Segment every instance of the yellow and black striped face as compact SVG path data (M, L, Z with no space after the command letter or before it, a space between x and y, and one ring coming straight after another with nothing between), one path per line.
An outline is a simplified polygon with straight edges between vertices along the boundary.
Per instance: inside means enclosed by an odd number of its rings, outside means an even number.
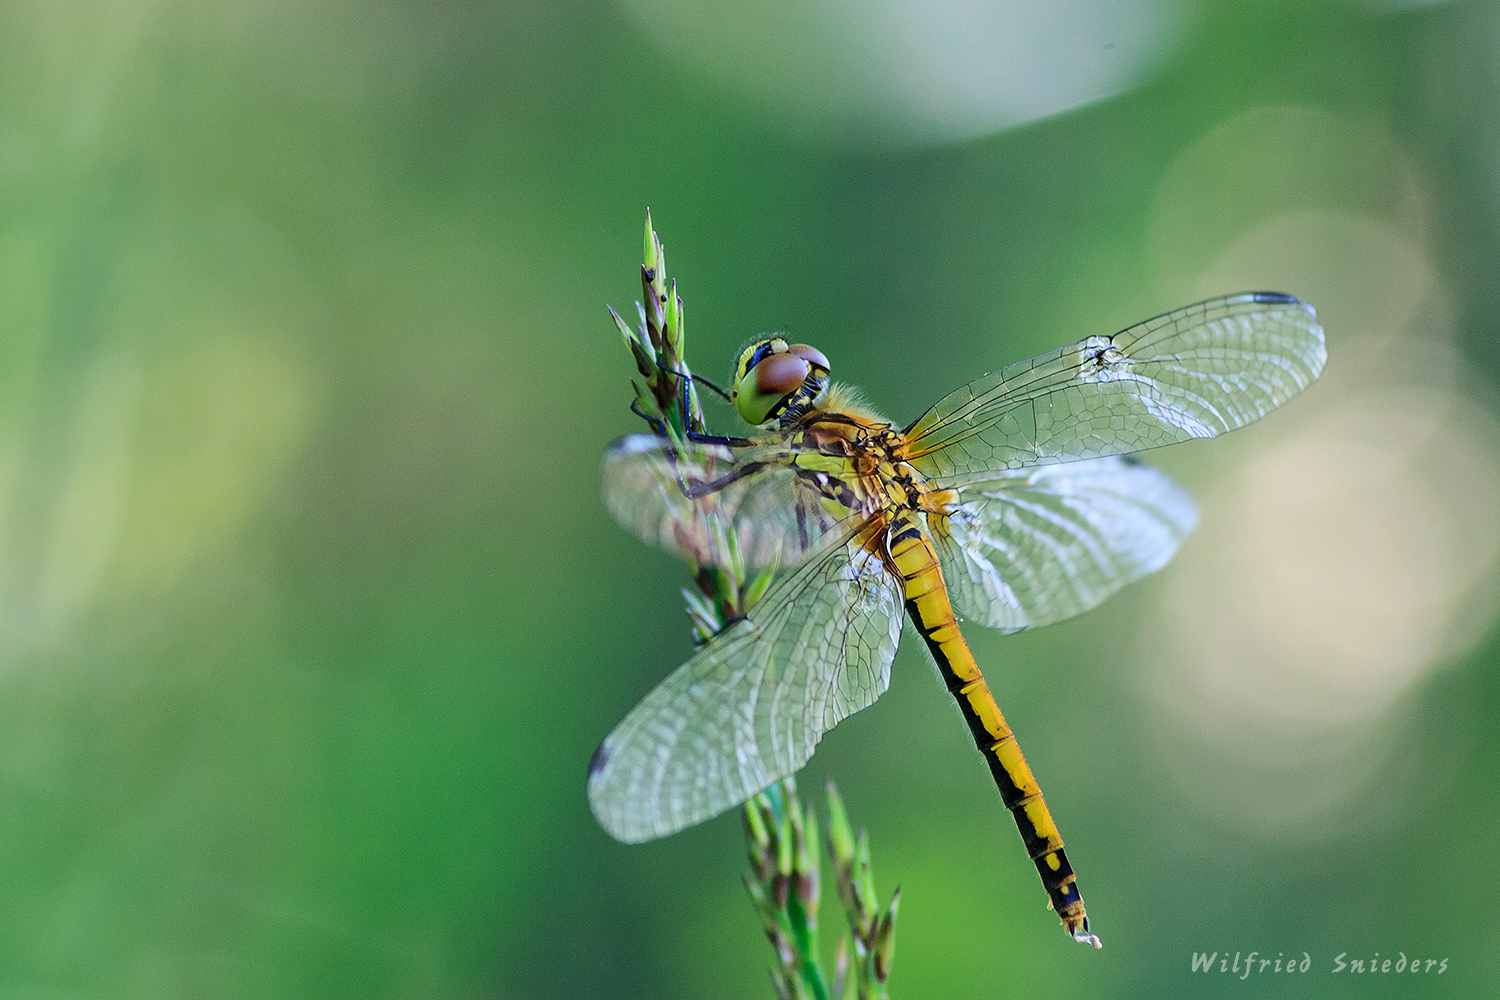
M731 395L737 409L747 422L756 426L772 423L793 406L804 406L816 400L826 388L829 374L829 361L819 350L803 344L789 345L784 338L771 338L754 343L742 353L737 365Z

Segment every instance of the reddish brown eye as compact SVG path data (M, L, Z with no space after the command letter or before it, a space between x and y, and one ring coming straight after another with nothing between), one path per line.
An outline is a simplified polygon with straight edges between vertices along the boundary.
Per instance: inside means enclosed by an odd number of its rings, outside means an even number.
M802 358L792 354L776 354L766 358L754 367L756 391L761 394L779 397L788 394L798 388L808 376L810 369L808 362Z
M789 345L788 351L792 354L802 358L826 371L831 369L828 360L824 354L815 348L804 344Z

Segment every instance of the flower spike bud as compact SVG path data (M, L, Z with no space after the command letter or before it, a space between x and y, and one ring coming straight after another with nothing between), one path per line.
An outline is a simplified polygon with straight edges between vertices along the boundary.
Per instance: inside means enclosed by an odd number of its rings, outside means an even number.
M641 301L636 301L636 306L639 320L638 337L643 343L649 345L653 352L653 358L659 350L660 345L654 342L651 336L651 328L647 318L646 307Z
M632 386L636 394L636 400L640 413L649 420L661 424L665 424L665 419L658 406L654 396L638 383L632 380Z
M669 354L674 360L674 369L678 369L684 352L684 332L682 328L682 301L676 290L676 283L674 278L670 286L669 300L665 310L665 345Z
M890 905L881 921L877 932L874 949L874 969L877 980L884 983L889 977L894 951L894 923L898 909L900 889L899 885L893 893Z
M643 255L644 266L648 269L655 270L658 265L655 251L656 247L656 235L654 231L649 207L646 212Z
M607 307L636 363L638 372L649 380L654 378L656 369L656 355L649 343L642 340L635 331L632 331L612 307Z
M724 551L726 558L727 569L733 580L736 588L743 588L746 581L746 568L742 549L738 541L738 535L731 524L724 532Z
M827 784L827 795L829 810L828 840L832 856L836 864L853 861L855 850L854 838L845 807L833 781L829 780Z
M820 877L820 855L818 823L815 813L809 810L806 816L806 830L798 846L798 871L796 887L799 900L810 913L815 911L819 901Z
M850 966L851 956L850 937L847 932L840 937L836 947L835 958L835 970L831 996L840 1000L844 997L847 978Z
M766 828L762 812L757 803L753 800L746 802L741 812L745 830L748 860L754 878L759 882L765 882L772 873L770 836Z
M716 585L719 596L718 600L721 611L720 617L725 620L729 620L741 617L740 611L737 605L736 596L738 590L731 574L721 567L714 567Z
M660 304L655 297L653 272L643 266L641 276L644 301L638 303L646 333L653 347L660 351L663 347L661 335L662 317Z
M653 300L659 310L664 310L667 301L666 294L666 268L663 244L656 237L655 244L656 264L654 270L654 279L652 284Z
M748 613L768 589L774 575L774 567L768 567L755 578L745 590L744 602L744 610Z
M697 641L707 642L719 631L718 616L711 604L699 593L683 588L682 592L685 600L688 614L693 623Z
M793 869L793 844L789 820L784 803L777 820L776 833L777 865L777 872L782 875L790 875Z

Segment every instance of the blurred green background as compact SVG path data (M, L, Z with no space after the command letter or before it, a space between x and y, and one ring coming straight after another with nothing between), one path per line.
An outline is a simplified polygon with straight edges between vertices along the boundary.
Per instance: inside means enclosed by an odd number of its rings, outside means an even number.
M902 884L894 997L1482 995L1500 982L1497 563L1500 546L1500 435L1492 374L1500 309L1500 7L1493 3L910 2L773 2L726 11L686 0L324 3L62 0L0 7L0 997L770 997L768 949L741 889L742 843L733 815L639 848L612 843L587 812L584 768L607 729L690 649L681 566L611 524L597 496L597 461L608 440L641 427L628 411L631 364L603 306L631 315L648 204L686 303L689 360L721 379L749 336L789 328L899 423L980 372L1216 293L1274 287L1312 300L1328 330L1329 369L1313 390L1253 429L1154 455L1203 501L1202 526L1170 568L1078 620L1018 637L968 636L1049 795L1105 950L1083 950L1062 934L970 739L916 642L904 643L890 694L827 737L803 783L835 777L872 840L882 895ZM1309 973L1244 980L1189 971L1194 951L1312 956ZM1338 955L1450 959L1443 976L1334 974Z

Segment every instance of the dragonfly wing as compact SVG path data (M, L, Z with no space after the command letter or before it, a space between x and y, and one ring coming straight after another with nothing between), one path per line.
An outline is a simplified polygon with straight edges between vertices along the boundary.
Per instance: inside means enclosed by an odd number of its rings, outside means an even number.
M656 436L643 434L624 437L606 449L602 472L604 501L617 522L647 542L667 549L701 565L729 565L725 539L732 531L747 566L791 565L800 561L843 518L827 511L816 494L797 478L789 450L775 442L738 447L695 444L674 447ZM695 499L686 494L693 487L727 479L732 481Z
M1132 459L1110 457L1019 471L962 489L962 502L950 515L929 514L929 526L954 607L964 616L1007 632L1055 622L1088 610L1125 585L1164 566L1197 523L1195 501L1159 469Z
M638 842L664 836L723 812L803 766L824 734L840 720L874 702L887 688L904 609L900 587L879 556L841 538L774 583L748 618L735 622L652 690L603 741L590 767L589 800L600 825L620 841Z
M1278 293L1242 293L1181 308L1107 337L1094 337L987 375L947 395L907 430L909 460L920 470L952 486L985 479L1002 470L1134 452L1193 438L1211 438L1259 419L1314 382L1327 359L1322 334L1311 305Z

